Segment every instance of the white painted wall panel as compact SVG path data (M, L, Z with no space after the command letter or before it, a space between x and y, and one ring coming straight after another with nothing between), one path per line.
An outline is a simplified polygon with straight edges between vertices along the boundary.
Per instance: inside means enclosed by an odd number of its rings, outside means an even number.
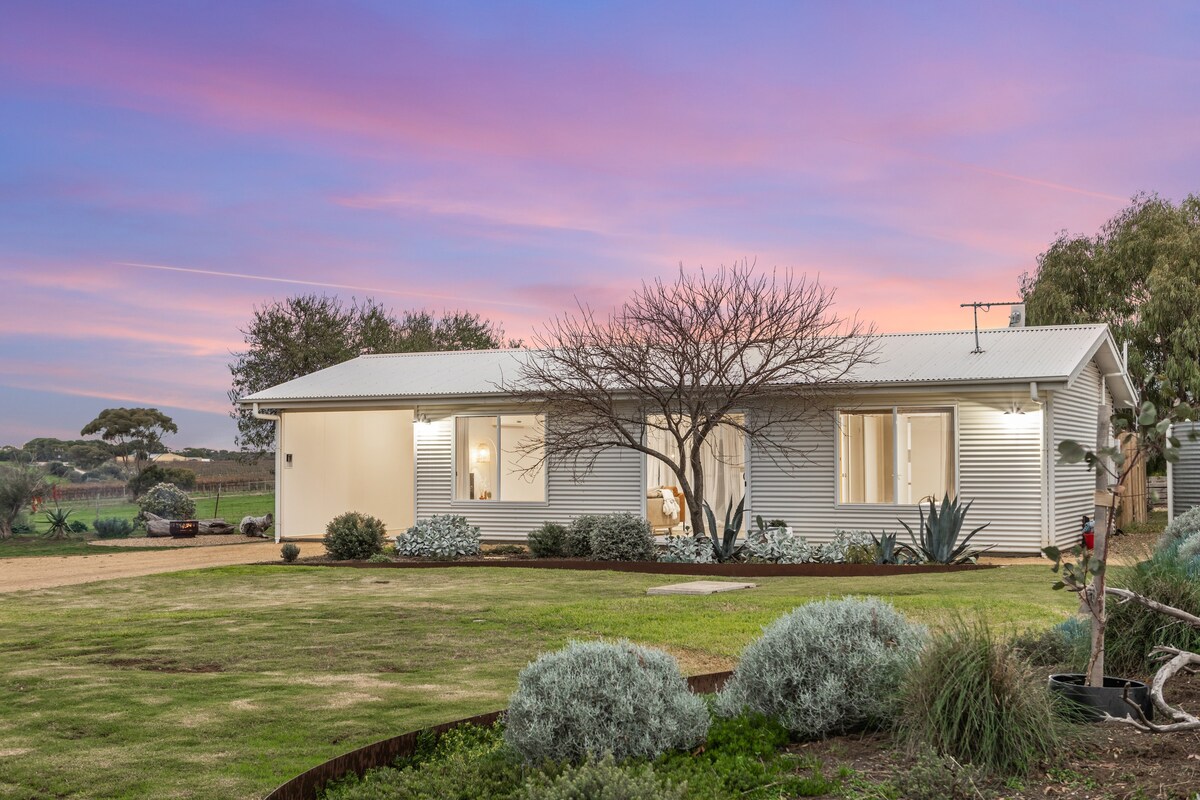
M409 410L355 410L351 411L289 411L282 414L281 450L284 455L277 477L280 510L279 535L286 537L320 537L331 518L348 511L358 511L382 519L390 531L403 531L413 522L413 415ZM292 467L285 467L287 453L292 454Z

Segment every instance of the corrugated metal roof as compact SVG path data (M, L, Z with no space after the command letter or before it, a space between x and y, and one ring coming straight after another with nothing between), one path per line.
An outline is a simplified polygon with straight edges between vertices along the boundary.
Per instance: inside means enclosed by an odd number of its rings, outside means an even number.
M1050 381L1069 380L1092 354L1107 344L1107 357L1115 359L1115 351L1105 325L1076 325L995 329L979 331L982 353L974 353L974 331L891 334L879 335L874 363L860 365L846 383L903 385L907 384ZM454 398L501 393L500 386L516 377L522 359L528 357L528 350L492 350L363 356L245 397L243 403L317 400Z

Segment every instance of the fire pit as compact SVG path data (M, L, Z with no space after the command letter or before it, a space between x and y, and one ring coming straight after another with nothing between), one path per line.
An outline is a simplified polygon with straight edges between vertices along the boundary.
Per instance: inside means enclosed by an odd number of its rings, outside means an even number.
M172 520L169 524L169 535L173 538L192 538L196 537L199 531L199 520Z

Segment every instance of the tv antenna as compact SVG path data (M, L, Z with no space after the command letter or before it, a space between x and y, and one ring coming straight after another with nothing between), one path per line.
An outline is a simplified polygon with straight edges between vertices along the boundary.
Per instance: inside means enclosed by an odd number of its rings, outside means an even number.
M978 313L981 308L986 312L990 310L993 305L1019 305L1021 301L994 301L984 302L978 301L976 302L960 304L960 308L972 307L974 316L974 326L975 348L972 352L974 354L979 354L984 352L981 347L979 337Z

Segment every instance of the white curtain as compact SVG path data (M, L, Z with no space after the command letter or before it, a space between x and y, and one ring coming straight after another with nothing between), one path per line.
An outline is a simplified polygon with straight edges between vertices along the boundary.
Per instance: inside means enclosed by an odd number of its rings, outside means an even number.
M745 494L744 436L740 430L728 425L720 425L709 434L702 450L702 464L705 476L704 496L720 523L730 502L735 508ZM647 455L647 489L655 489L662 486L679 486L679 480L673 471L661 460ZM678 451L672 436L656 427L647 427L647 445L667 455L675 461L678 457Z

